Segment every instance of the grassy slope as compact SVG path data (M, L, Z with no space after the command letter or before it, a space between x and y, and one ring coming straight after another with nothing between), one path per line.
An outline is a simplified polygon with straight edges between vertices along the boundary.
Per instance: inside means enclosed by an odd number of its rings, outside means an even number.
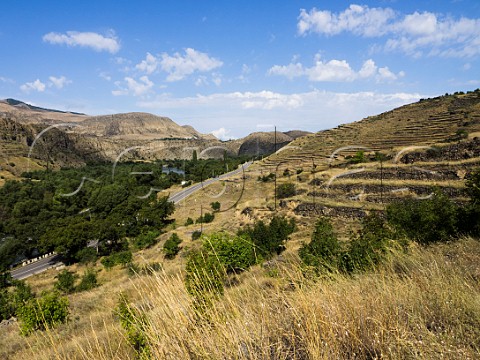
M126 344L125 336L112 312L120 291L128 294L133 307L147 316L145 334L149 341L154 358L163 359L211 358L259 359L272 358L311 359L388 357L393 358L444 358L475 359L480 353L480 286L478 280L480 273L480 252L477 240L465 239L456 243L435 246L427 249L411 247L407 254L393 253L389 262L374 272L356 276L352 278L339 275L316 282L303 278L295 261L277 262L268 269L256 267L248 273L239 275L240 285L227 289L225 296L217 302L206 320L198 320L180 277L169 271L152 276L139 276L128 279L124 270L116 269L102 274L104 285L94 291L69 296L72 306L71 322L56 329L38 333L28 338L21 338L14 324L2 329L0 347L3 358L21 359L32 355L37 359L135 359L134 351Z

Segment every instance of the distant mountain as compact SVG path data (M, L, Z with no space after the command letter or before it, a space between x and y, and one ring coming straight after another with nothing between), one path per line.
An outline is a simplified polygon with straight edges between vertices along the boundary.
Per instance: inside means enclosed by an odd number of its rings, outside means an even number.
M4 100L0 100L0 102L4 102L8 104L9 105L14 106L18 108L27 109L35 111L55 112L59 113L68 114L80 115L84 115L86 114L75 112L71 112L63 111L52 109L45 108L34 106L16 99L8 98Z
M177 139L182 140L189 139L202 139L204 136L191 127L187 128L180 126L170 119L166 117L162 117L147 113L135 112L130 113L116 114L90 117L79 123L77 131L82 134L100 137L106 137L114 139L137 140L166 140Z

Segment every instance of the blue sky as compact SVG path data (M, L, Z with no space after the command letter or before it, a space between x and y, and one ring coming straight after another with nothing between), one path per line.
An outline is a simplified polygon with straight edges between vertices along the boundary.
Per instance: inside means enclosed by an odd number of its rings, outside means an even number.
M273 124L283 131L294 129L317 131L379 113L419 99L459 91L473 90L480 87L480 0L380 1L302 1L298 0L254 1L169 1L69 1L32 1L10 1L0 12L0 98L11 97L41 106L87 113L92 115L135 111L142 111L170 117L179 124L190 124L203 133L212 132L221 138L240 137L252 132L273 130Z

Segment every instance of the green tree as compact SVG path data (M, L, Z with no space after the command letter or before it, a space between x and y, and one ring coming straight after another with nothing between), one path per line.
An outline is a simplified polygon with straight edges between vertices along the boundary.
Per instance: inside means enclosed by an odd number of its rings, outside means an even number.
M221 206L220 202L216 201L214 202L213 202L210 204L213 211L219 211Z
M41 298L29 300L25 305L21 307L17 313L21 324L21 333L27 335L36 330L42 330L53 327L58 324L66 322L69 314L69 303L67 297L62 297L57 293L46 293Z
M97 273L92 269L87 269L81 278L79 285L74 289L79 292L83 291L87 291L92 289L98 286Z
M164 244L163 249L163 250L165 254L165 258L169 259L173 259L178 253L180 249L179 245L182 241L179 236L175 233L171 233L173 234L168 238Z
M74 292L75 288L75 283L77 276L72 272L65 269L63 271L58 274L58 275L54 277L58 280L57 281L54 285L55 289L56 289L67 294L70 293Z
M232 236L225 233L214 233L204 239L203 246L204 251L210 256L216 257L220 262L227 272L240 272L245 270L256 263L261 259L257 256L255 246L249 237L245 235Z
M422 244L428 244L441 241L446 241L457 234L457 206L445 195L439 192L435 192L432 198L423 200L410 199L388 205L387 210L387 218L389 222L398 231L406 235L407 238L417 241Z

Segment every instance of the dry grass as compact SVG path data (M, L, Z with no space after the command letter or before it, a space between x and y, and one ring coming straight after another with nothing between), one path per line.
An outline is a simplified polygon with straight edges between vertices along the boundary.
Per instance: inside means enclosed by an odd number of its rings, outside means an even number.
M292 255L282 262L276 262L267 269L256 267L248 272L237 276L240 284L227 289L224 295L205 316L198 316L185 289L181 275L169 275L165 272L150 276L135 277L130 281L116 281L106 289L77 295L72 300L74 316L81 317L57 329L37 334L27 339L29 348L18 347L18 335L9 333L11 359L23 358L29 354L39 359L135 359L135 351L128 346L123 332L113 314L119 291L127 292L133 309L146 316L145 334L154 359L284 359L391 358L395 359L426 358L475 359L480 355L480 251L476 240L466 239L459 242L427 248L410 247L408 254L394 253L386 264L374 272L352 277L337 275L323 279L304 278Z

